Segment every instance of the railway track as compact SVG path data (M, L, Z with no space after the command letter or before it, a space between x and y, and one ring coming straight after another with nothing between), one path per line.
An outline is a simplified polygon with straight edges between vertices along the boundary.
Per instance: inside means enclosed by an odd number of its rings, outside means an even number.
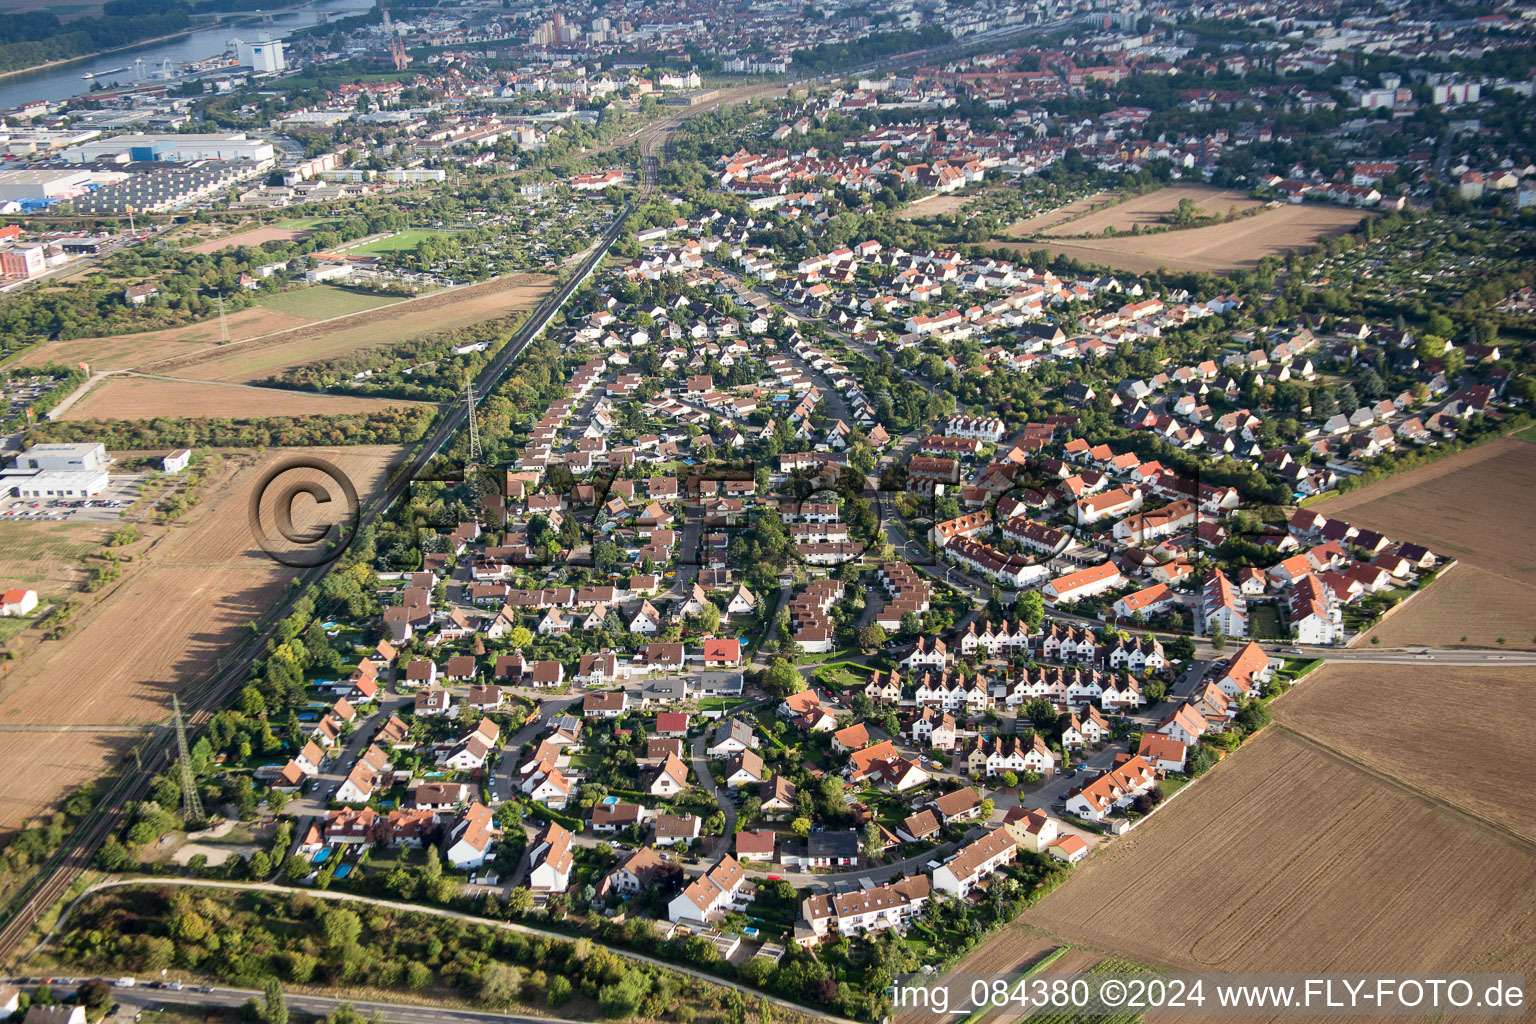
M136 762L132 769L125 764L111 788L76 826L59 850L49 857L0 910L0 965L19 964L18 948L46 913L65 896L85 872L106 838L122 829L128 806L144 796L154 775L172 761L173 732L165 722L135 752ZM688 118L736 100L722 95L657 123L640 134L641 170L638 194L619 211L588 257L560 289L545 298L475 381L477 393L487 394L603 260L622 233L624 221L654 190L661 161L671 156L673 134ZM270 610L266 624L247 644L225 656L208 675L179 692L188 710L187 730L194 737L226 703L289 610L287 602ZM467 410L456 402L444 411L428 438L419 445L410 461L388 481L383 492L360 511L359 530L373 523L401 497L464 424ZM895 63L933 60L977 47L979 38L900 56ZM328 564L301 571L294 593L299 594L325 574ZM876 62L842 74L870 73L894 62ZM986 39L983 45L993 45L1024 29L1018 27ZM1029 27L1037 31L1071 20ZM824 81L834 76L821 75L807 81Z
M40 866L0 912L0 965L15 962L21 944L47 912L66 895L85 871L107 837L121 830L128 806L144 796L154 775L173 761L173 735L168 723L159 726L137 751L134 767L125 766L112 787L77 826L59 850ZM479 394L488 393L601 262L621 235L626 218L653 191L659 164L657 153L678 122L662 122L643 135L641 179L637 197L620 210L591 253L560 289L545 298L476 380ZM180 695L189 712L187 722L188 736L195 736L227 702L246 677L249 665L259 656L287 613L287 604L269 611L267 623L250 642L223 658L209 675L183 689ZM465 422L467 410L457 402L448 408L405 466L386 485L384 491L360 512L359 530L371 525L401 497ZM328 564L301 571L294 593L301 593L325 574Z

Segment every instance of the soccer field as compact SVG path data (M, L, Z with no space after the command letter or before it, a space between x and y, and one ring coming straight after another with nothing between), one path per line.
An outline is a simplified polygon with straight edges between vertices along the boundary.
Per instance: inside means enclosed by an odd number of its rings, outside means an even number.
M405 230L390 236L358 246L347 251L354 253L413 252L423 240L451 233L431 230Z

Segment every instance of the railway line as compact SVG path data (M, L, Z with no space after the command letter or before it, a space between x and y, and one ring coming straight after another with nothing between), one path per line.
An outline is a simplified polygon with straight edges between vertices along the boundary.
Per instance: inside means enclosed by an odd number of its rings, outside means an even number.
M155 727L134 752L134 766L124 764L108 790L65 841L0 909L0 965L19 965L30 952L19 948L40 920L79 881L106 838L121 830L128 807L146 793L153 776L173 761L174 734L168 722ZM589 255L558 290L545 298L474 382L478 394L487 394L601 263L623 232L625 220L653 192L662 160L671 156L673 134L687 119L729 103L779 92L783 85L714 97L646 127L639 133L641 172L637 195L618 212ZM223 656L209 673L181 690L189 735L195 735L226 704L287 613L286 603L270 610L264 624L249 642ZM443 411L432 431L374 499L359 511L359 530L373 523L403 496L464 424L468 410L457 402ZM1023 33L1037 33L1071 23L1071 18L1053 22L1019 26L845 70L842 75L865 74L948 58L982 46L996 45ZM300 571L294 593L301 593L324 575L328 564ZM789 86L836 81L837 74L825 74L790 82Z
M158 726L135 751L135 765L125 764L108 791L79 823L57 852L48 858L0 911L0 964L14 964L22 943L50 908L70 892L108 836L121 830L128 807L144 796L153 777L174 760L174 735L168 723ZM637 196L620 210L588 256L560 289L545 298L474 382L479 394L493 389L519 357L599 265L622 234L627 217L653 190L659 163L658 151L680 121L669 119L654 126L642 137L642 170ZM184 706L188 708L187 729L191 736L208 724L246 678L249 665L259 656L287 612L285 606L269 612L267 622L250 642L224 656L210 674L180 691ZM375 499L359 512L359 530L373 523L401 498L466 421L467 409L456 403L445 410L431 432ZM301 593L325 574L328 564L300 571L294 593Z

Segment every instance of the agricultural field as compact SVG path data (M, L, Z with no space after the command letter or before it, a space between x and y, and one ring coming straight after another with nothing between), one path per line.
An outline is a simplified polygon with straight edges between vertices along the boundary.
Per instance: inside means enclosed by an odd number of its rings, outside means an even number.
M11 832L36 815L49 811L79 788L108 772L146 736L143 731L92 731L87 729L70 731L0 732L0 772L9 782L0 792L0 841L8 838Z
M116 375L100 382L60 417L65 420L96 419L141 420L174 414L180 417L243 418L313 414L332 415L362 413L390 407L421 403L311 393L214 382Z
M367 348L391 345L416 337L484 322L534 307L553 285L553 278L542 275L521 274L368 311L332 323L314 324L279 336L240 346L226 346L157 366L159 370L183 377L244 383L265 380L295 366Z
M1536 587L1536 548L1519 540L1530 521L1531 480L1536 478L1536 446L1518 438L1503 438L1312 506L1319 512L1381 531L1389 537L1421 543L1440 555L1458 558L1478 567Z
M414 299L365 308L332 322L317 325L315 317L259 305L227 317L233 344L220 345L218 319L168 330L110 337L52 341L29 349L16 362L20 365L88 363L93 370L130 368L201 380L246 383L264 380L291 367L361 349L392 344L431 333L473 325L534 307L553 286L555 278L541 274L518 274ZM376 299L336 289L326 289L349 299Z
M189 247L188 251L201 254L218 252L241 246L257 246L270 241L291 242L305 239L313 232L303 229L296 229L273 226L265 226L219 236Z
M316 320L327 319L383 307L403 300L400 296L378 295L354 291L325 284L321 284L262 297L257 303L268 309Z
M1536 651L1536 587L1464 561L1439 576L1430 586L1393 611L1352 644L1355 648L1378 643L1384 647L1429 646L1444 648L1469 647Z
M1025 253L1044 247L1054 253L1132 273L1142 273L1160 269L1221 273L1254 267L1262 257L1284 257L1287 253L1311 248L1320 237L1349 231L1370 213L1322 204L1286 204L1232 222L1183 230L1133 236L1124 234L1109 238L1053 242L1048 245L1033 241L997 243L1006 248Z
M48 341L25 350L9 366L38 366L53 363L72 366L84 361L94 370L122 369L141 366L155 361L189 355L218 345L221 337L219 320L214 319L167 329L133 334ZM311 323L311 318L282 312L257 305L228 315L226 319L232 341L244 341Z
M1041 233L1050 228L1104 206L1112 205L1118 197L1116 193L1100 192L1091 196L1013 223L1003 233L1004 238L1024 238Z
M1259 734L1146 824L1076 867L1069 881L1021 917L1034 931L1175 970L1272 971L1280 964L1293 971L1425 971L1451 964L1468 971L1524 971L1536 955L1536 844L1487 827L1482 819L1362 768L1311 741L1273 727ZM1423 928L1427 908L1438 908L1433 928ZM986 970L967 960L953 970Z
M402 450L387 445L339 449L290 449L227 458L181 526L170 527L146 552L141 547L120 584L84 598L68 635L62 640L46 642L20 660L8 663L0 684L0 729L6 732L0 769L15 768L0 824L2 831L49 807L103 766L119 736L91 740L93 749L75 751L59 742L59 732L14 731L14 726L133 725L158 722L166 716L170 694L208 676L244 633L246 625L267 613L296 572L268 558L254 542L247 520L251 491L263 467L298 454L315 454L330 461L351 478L363 502L382 487L389 468L403 459ZM300 502L294 508L295 524L303 531L316 506ZM22 771L44 757L57 758L59 772ZM85 743L85 734L66 733L70 742Z
M1337 751L1371 769L1536 841L1536 793L1530 786L1509 786L1510 766L1522 763L1536 724L1536 708L1530 701L1531 669L1518 667L1412 666L1381 664L1326 665L1273 705L1276 720L1282 727ZM1425 752L1439 749L1476 753L1455 758L1454 769ZM1360 713L1359 708L1390 707L1391 728L1383 729L1379 716Z
M921 199L905 206L896 215L897 219L909 220L950 215L958 212L966 206L971 197L962 195L931 193L930 197Z
M100 547L116 527L110 523L85 523L6 521L0 523L0 590L25 586L38 591L41 605L74 592L86 575L80 568L80 558Z
M1190 199L1197 203L1202 216L1223 216L1229 213L1239 214L1263 206L1262 202L1251 198L1248 192L1202 185L1183 185L1168 187L1130 198L1123 202L1100 207L1083 215L1038 229L1041 235L1047 237L1101 236L1108 227L1120 233L1128 233L1138 225L1142 230L1168 226L1163 218L1173 213L1183 199Z

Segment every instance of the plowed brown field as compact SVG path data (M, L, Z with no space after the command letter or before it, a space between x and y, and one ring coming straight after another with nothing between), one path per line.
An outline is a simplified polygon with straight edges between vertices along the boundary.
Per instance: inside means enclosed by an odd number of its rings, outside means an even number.
M1196 202L1204 216L1221 216L1233 212L1239 213L1264 205L1246 192L1203 185L1184 185L1166 187L1043 229L1040 234L1053 237L1100 236L1107 227L1114 227L1117 232L1128 232L1138 225L1144 229L1164 226L1164 216L1173 212L1181 200L1188 198Z
M1322 204L1287 204L1236 221L1204 227L1154 234L1044 243L1040 241L996 243L1016 251L1027 252L1044 247L1055 253L1135 274L1160 269L1221 273L1253 267L1265 256L1284 257L1288 252L1310 249L1321 236L1349 231L1370 213Z
M1045 933L1172 969L1234 971L1344 971L1525 970L1536 955L1536 845L1480 826L1477 820L1360 769L1304 739L1273 728L1256 737L1145 825L1078 866L1069 882L1024 915L1023 922Z
M242 246L257 246L269 241L279 241L288 242L307 238L312 232L305 230L286 229L274 227L261 227L219 237L190 247L188 251L201 254L218 252L224 249Z
M533 307L550 289L554 280L548 276L524 274L330 320L270 338L210 350L156 364L153 372L194 379L245 382L264 380L289 368L367 348L380 347L438 332L470 326Z
M1536 787L1509 785L1511 767L1524 762L1536 725L1536 705L1531 699L1536 688L1532 668L1449 666L1435 668L1390 664L1326 665L1274 705L1274 718L1288 729L1333 749L1365 766L1513 830L1536 843ZM1450 764L1435 756L1434 751L1461 752ZM1390 708L1390 728L1384 728L1381 715L1370 710Z
M1536 492L1536 445L1508 436L1314 506L1321 513L1380 531L1392 538L1419 542L1439 554L1454 556L1486 570L1536 586L1536 546L1525 540L1532 518L1532 499Z
M263 467L305 453L328 459L352 479L362 501L382 487L388 467L401 460L400 448L375 446L339 449L291 449L269 452L259 460L231 461L232 475L217 487L210 487L184 527L173 528L129 569L124 581L79 615L67 638L45 643L17 663L8 663L0 684L0 725L143 724L166 718L170 694L208 675L244 633L244 626L267 612L297 571L273 562L254 541L247 521L250 496ZM58 733L0 732L8 763L24 764L48 751L77 763L78 772L31 773L21 786L12 775L12 802L3 808L0 829L6 829L56 802L100 765L105 754L60 755ZM314 507L306 500L295 505L295 524L303 531ZM268 502L282 487L269 487ZM83 744L82 734L64 734ZM282 486L294 482L285 474Z
M334 415L365 412L420 403L394 399L378 399L230 385L221 383L117 376L102 381L63 414L65 420L96 419L140 420L164 416L238 418L316 414Z

